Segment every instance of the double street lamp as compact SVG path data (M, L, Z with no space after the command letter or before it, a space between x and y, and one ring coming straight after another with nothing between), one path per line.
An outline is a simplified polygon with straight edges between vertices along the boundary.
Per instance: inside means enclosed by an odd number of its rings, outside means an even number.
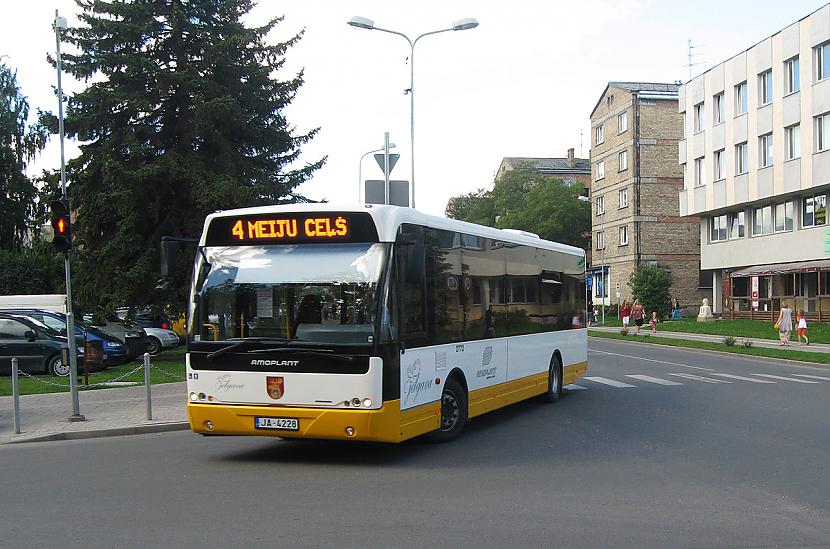
M411 164L411 194L410 207L415 208L415 160L414 153L415 147L414 142L415 138L414 119L414 52L415 44L422 38L426 36L445 32L465 30L476 28L479 24L475 18L466 18L455 21L450 28L441 29L424 33L411 40L406 34L396 31L375 26L374 21L365 17L355 16L347 20L347 24L356 28L379 31L397 35L402 37L410 44L410 87L403 92L410 96Z

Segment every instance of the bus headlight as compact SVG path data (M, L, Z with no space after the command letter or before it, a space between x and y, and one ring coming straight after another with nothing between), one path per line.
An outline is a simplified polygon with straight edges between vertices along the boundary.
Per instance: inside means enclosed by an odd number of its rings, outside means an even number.
M193 392L192 391L189 395L190 400L195 402L196 401L198 400L198 396L197 393Z
M364 407L369 408L372 406L372 400L369 398L365 398L362 403Z
M352 405L355 407L360 407L361 403L360 399L358 398L353 398L352 401Z

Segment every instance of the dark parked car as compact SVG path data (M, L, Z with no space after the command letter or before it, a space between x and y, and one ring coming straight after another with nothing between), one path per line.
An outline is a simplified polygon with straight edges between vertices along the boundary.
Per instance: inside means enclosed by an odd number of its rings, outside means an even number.
M172 330L172 322L166 313L148 308L147 307L134 309L132 319L134 324L143 328L160 328L166 330ZM116 310L117 317L123 321L128 317L129 312L129 308L123 307Z
M61 348L65 347L67 339L57 331L34 319L26 316L6 313L0 313L0 374L9 375L11 371L11 359L16 357L21 371L29 373L49 373L59 376L69 376L69 365L64 363L61 357ZM83 365L83 353L81 347L76 350L79 365Z
M131 360L127 345L116 337L91 326L85 328L80 322L75 323L76 342L78 346L82 346L84 337L91 341L101 340L104 354L104 365L111 366L122 364ZM17 309L4 311L28 316L39 321L62 334L66 334L66 314L57 312L33 309Z

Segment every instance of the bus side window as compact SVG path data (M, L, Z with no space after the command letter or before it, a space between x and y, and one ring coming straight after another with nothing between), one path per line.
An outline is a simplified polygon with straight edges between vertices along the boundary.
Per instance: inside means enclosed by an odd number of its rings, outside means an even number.
M396 264L396 281L398 300L399 319L398 323L401 328L400 339L405 341L408 347L416 347L426 345L425 315L424 304L424 252L422 231L420 227L404 225L398 236L395 253L397 259Z

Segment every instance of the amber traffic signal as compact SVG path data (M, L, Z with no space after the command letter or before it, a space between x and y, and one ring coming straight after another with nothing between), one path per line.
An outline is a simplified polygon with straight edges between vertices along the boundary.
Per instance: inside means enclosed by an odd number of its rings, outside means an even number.
M50 205L51 217L51 223L54 234L52 244L56 251L63 253L68 252L71 248L71 223L68 202L65 200L53 200Z

